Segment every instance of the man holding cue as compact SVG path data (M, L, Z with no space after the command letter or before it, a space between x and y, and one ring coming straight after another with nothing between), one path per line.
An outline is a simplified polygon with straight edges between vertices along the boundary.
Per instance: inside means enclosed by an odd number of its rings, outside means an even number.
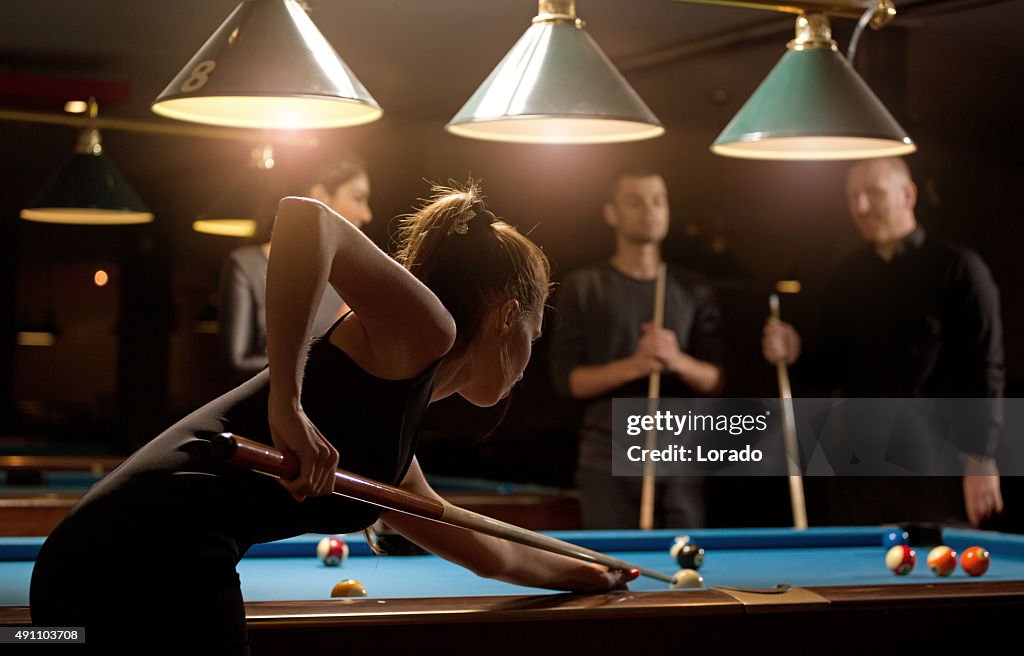
M658 173L633 168L614 177L603 207L604 222L615 232L616 248L611 258L574 272L565 279L556 298L551 359L553 382L561 393L587 402L580 431L580 448L577 473L586 529L637 528L640 517L641 479L612 476L612 399L618 397L647 398L651 372L660 372L660 395L667 398L717 394L723 386L722 347L719 332L719 311L710 287L696 274L674 266L667 266L663 326L658 329L653 322L657 271L662 262L661 246L669 229L669 203L665 181ZM655 525L675 528L698 527L704 524L703 479L668 476L658 482L656 489Z
M975 253L940 242L918 226L915 211L917 191L905 161L895 158L859 161L850 167L845 186L851 219L866 245L842 262L827 287L814 350L803 354L800 336L793 326L773 318L765 324L762 348L768 362L792 364L795 378L814 387L838 389L845 398L1002 398L1005 375L998 291L987 266ZM1004 509L994 456L996 441L982 433L973 437L976 447L965 458L962 477L854 477L824 480L827 489L821 521L833 524L865 524L898 521L968 522L976 526Z

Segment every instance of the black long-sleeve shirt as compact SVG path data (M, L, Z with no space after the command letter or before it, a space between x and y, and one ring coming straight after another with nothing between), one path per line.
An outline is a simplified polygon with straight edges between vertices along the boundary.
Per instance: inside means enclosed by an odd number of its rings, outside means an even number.
M900 244L893 258L886 263L873 249L863 248L842 262L827 287L815 347L799 359L793 371L797 379L816 387L838 389L845 398L1002 398L1005 380L1003 340L997 288L985 263L974 253L928 238L920 227ZM987 437L984 452L994 447Z

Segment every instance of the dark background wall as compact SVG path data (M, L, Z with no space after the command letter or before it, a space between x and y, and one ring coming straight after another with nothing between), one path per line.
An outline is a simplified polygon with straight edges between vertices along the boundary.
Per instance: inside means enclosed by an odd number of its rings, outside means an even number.
M784 316L811 331L824 282L838 259L858 245L843 202L843 164L754 162L715 157L707 147L782 54L792 20L763 13L652 2L577 4L591 31L668 129L660 139L632 144L591 146L526 146L464 140L444 133L442 126L525 28L534 6L494 7L519 18L487 25L487 38L450 45L437 30L448 7L461 10L466 29L483 29L485 13L465 19L472 3L447 2L410 31L413 45L381 45L349 25L330 27L345 34L343 56L385 107L385 119L367 126L321 133L317 148L278 147L279 170L296 179L337 148L356 150L370 162L375 219L367 232L386 249L393 220L429 193L429 182L480 178L495 212L531 234L554 261L555 278L609 253L613 242L600 220L600 204L608 177L626 162L663 171L670 191L673 233L666 248L668 258L705 272L715 280L723 308L730 396L775 396L774 372L760 359L758 341L769 294L778 278L800 278L804 291L784 298ZM106 131L104 146L157 216L152 225L115 228L49 226L17 221L17 212L65 158L75 139L70 128L12 123L3 124L0 284L4 346L0 350L0 430L13 439L128 450L224 389L217 372L215 336L195 331L215 292L221 260L239 241L191 232L191 220L249 158L248 143ZM1022 287L1018 191L1023 185L1019 73L1024 56L1011 27L1024 18L1020 3L904 3L912 6L892 26L863 36L856 66L916 141L920 152L909 159L920 189L919 218L933 234L962 243L982 253L1002 291L1010 395L1019 395L1024 377ZM553 394L547 375L547 339L543 339L509 409L480 410L453 398L432 409L424 430L423 461L434 471L571 486L576 407ZM14 326L50 310L61 330L59 344L45 350L13 346ZM61 67L23 54L8 58L4 73L51 74ZM359 16L404 16L424 10L397 3L352 3ZM667 50L665 15L669 11L694 45L679 57ZM196 46L186 42L147 83L158 90ZM736 37L727 47L713 46L690 25L699 18ZM137 81L123 115L147 119L148 87ZM132 69L123 59L96 55L83 75ZM203 9L213 17L186 23L202 40L231 8ZM113 274L106 288L92 286L92 272L101 266ZM836 35L845 49L853 22L836 19ZM425 69L405 70L401 56L429 59ZM741 37L735 28L751 23L765 36ZM419 85L419 95L399 93L406 78ZM635 56L655 51L655 65ZM146 20L145 9L135 8L131 19ZM660 46L644 34L657 31Z

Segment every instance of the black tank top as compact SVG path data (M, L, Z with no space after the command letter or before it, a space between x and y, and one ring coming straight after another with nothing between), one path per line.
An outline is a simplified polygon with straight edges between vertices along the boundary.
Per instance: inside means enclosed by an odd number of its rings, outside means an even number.
M242 385L187 416L146 445L90 489L48 539L50 552L72 547L80 552L88 544L109 543L144 530L153 530L181 545L227 539L239 557L253 544L308 533L342 533L360 530L372 524L382 511L377 507L336 496L309 498L299 504L272 478L232 467L210 456L208 443L195 435L200 431L227 431L270 445L268 422L269 373L266 369ZM305 370L302 403L309 418L340 452L339 467L395 486L402 481L414 455L419 421L428 403L440 359L415 378L391 381L371 376L324 336L311 345Z

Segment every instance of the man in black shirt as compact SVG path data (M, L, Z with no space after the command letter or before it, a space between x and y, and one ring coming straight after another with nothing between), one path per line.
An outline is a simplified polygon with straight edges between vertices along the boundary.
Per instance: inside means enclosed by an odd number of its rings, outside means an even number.
M640 519L641 478L612 475L612 398L617 397L647 397L649 374L661 370L661 397L684 397L716 394L723 382L718 308L709 285L694 273L671 265L667 267L663 329L655 329L652 322L657 270L662 261L661 245L669 229L669 208L666 184L660 175L646 171L629 171L618 176L610 187L603 218L616 234L616 250L610 259L573 272L564 281L556 298L551 363L554 386L563 394L587 402L580 431L580 449L577 474L586 529L638 528ZM658 480L655 496L655 525L666 527L701 527L704 523L703 479L688 477L667 477Z
M854 225L868 246L842 261L827 288L814 350L801 356L801 337L791 325L770 318L764 329L763 354L771 364L781 360L794 366L794 377L814 387L838 389L843 397L908 398L1002 398L1005 376L998 292L987 266L976 254L935 240L918 226L915 214L916 189L905 161L894 158L856 162L849 171L846 186L847 200ZM829 499L829 523L870 523L895 520L954 521L965 517L973 526L1002 511L1003 504L994 456L996 444L989 434L979 434L966 458L962 482L939 479L831 481L831 490L844 489L837 498Z

